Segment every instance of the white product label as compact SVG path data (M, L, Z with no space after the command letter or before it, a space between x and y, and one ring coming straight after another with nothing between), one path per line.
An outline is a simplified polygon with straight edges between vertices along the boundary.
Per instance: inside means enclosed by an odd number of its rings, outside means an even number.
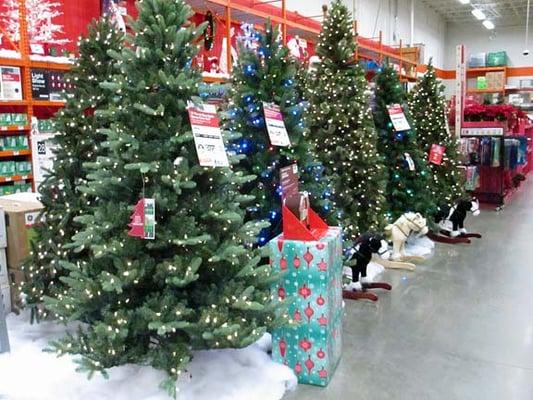
M286 147L290 147L290 140L283 120L283 116L280 110L280 107L274 104L263 102L263 107L265 119L266 124L270 142L273 146Z
M398 131L406 131L411 129L411 128L406 118L402 108L399 104L394 104L387 107L390 118L395 130Z
M200 165L208 167L229 167L229 162L225 148L220 128L215 105L208 105L196 106L189 102L188 110L195 144Z

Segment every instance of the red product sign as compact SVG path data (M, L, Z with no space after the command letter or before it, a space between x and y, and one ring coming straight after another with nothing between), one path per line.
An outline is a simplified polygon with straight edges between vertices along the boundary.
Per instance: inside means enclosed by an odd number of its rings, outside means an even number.
M299 179L297 163L292 165L288 166L280 169L280 180L282 191L282 202L289 197L299 194Z
M436 144L432 144L429 155L429 162L437 165L441 165L446 150L445 146L438 145Z

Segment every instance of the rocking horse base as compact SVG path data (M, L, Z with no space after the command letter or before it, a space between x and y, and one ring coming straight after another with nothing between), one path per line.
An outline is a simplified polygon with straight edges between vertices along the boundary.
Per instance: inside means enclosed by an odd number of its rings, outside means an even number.
M465 238L474 238L481 239L482 237L482 235L478 233L467 233L465 234L461 234L460 237Z
M342 295L344 299L355 300L369 300L375 302L379 301L378 300L378 296L372 293L366 292L360 292L347 290L343 290Z
M470 244L471 242L468 238L463 236L453 237L449 236L449 234L444 234L445 231L441 231L442 235L435 233L431 231L427 233L427 237L431 240L435 242L450 244Z
M373 256L372 261L383 266L384 267L390 269L397 269L413 271L416 269L416 265L412 263L408 262L393 261L380 258L380 257Z

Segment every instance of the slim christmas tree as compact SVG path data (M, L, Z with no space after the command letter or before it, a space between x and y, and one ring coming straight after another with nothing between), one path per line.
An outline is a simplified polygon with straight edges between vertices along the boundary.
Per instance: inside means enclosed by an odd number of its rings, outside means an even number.
M388 216L390 220L394 220L406 212L411 211L420 213L428 218L433 215L436 209L435 199L431 195L431 174L428 164L427 155L421 151L417 143L416 130L410 118L406 102L406 96L399 79L397 72L389 65L384 65L376 76L374 120L378 133L378 150L384 158L388 172L388 181L386 194L389 210ZM392 121L390 112L395 112L393 108L388 108L398 105L405 116L410 128L396 130Z
M259 339L274 320L269 287L272 279L269 266L258 266L259 258L244 245L255 238L262 225L255 222L243 224L244 210L240 203L250 199L239 193L240 184L250 178L226 168L200 167L187 112L187 102L198 90L201 75L190 67L203 29L188 22L193 10L182 0L144 0L137 3L139 17L132 25L133 34L126 37L129 45L120 52L110 51L120 73L101 85L115 92L117 102L102 113L113 122L105 131L107 155L88 165L93 170L83 192L99 198L92 211L76 219L84 227L73 239L73 248L88 252L87 258L76 263L62 262L71 272L63 281L67 284L67 294L57 299L47 299L47 304L64 320L79 320L87 323L80 331L53 344L57 352L81 355L80 368L91 373L127 363L142 363L166 371L169 377L164 386L174 394L176 379L186 366L194 349L243 347ZM140 233L147 239L129 236L139 232L138 225L145 223Z
M60 11L61 3L48 0L25 0L27 17L29 42L33 44L42 44L46 43L55 44L61 44L69 41L66 39L62 39L57 36L63 35L63 26L54 22L55 18L64 14ZM19 0L6 0L3 7L4 11L0 20L0 26L4 27L6 33L12 41L18 42L20 39L19 4Z
M254 46L241 46L238 67L234 69L233 86L229 94L228 110L224 115L226 128L235 139L234 151L245 156L238 167L248 174L256 175L256 179L244 186L243 193L254 195L256 201L248 206L248 219L253 220L269 220L271 226L262 231L258 240L259 245L263 245L281 232L280 168L298 162L302 182L301 189L310 192L312 204L317 208L327 211L329 207L327 199L323 197L325 190L321 176L322 167L314 160L314 149L307 136L307 131L303 121L304 108L299 85L304 84L297 80L296 60L289 58L289 50L279 42L279 30L268 21L263 33L255 32L253 36L256 42ZM279 106L290 142L286 147L272 145L269 139L265 118L264 103L272 103Z
M99 87L99 83L108 78L114 72L108 50L117 50L122 47L123 35L115 31L107 19L103 19L90 26L88 36L79 41L79 57L76 64L68 75L68 79L75 82L76 88L73 96L68 98L64 108L59 113L55 120L55 125L58 133L54 140L56 145L54 167L39 188L44 209L45 218L36 227L38 239L34 245L31 262L23 267L26 279L21 288L26 295L26 301L32 310L32 321L46 315L46 311L37 307L43 300L43 296L58 297L63 293L64 286L60 279L66 272L60 265L59 260L66 260L73 263L86 257L86 251L76 252L66 246L82 226L74 221L75 216L87 213L95 199L77 191L77 187L86 183L88 170L83 164L94 160L106 152L101 143L105 138L98 130L107 126L106 122L96 112L108 106L115 94Z
M447 126L447 111L446 100L443 94L444 87L437 79L434 67L430 61L426 74L420 78L409 96L409 107L411 111L413 120L417 130L417 141L422 151L426 154L431 154L433 148L434 160L430 159L430 169L432 173L433 182L431 190L437 204L450 206L464 194L463 185L463 174L459 167L460 163L456 139L451 135ZM442 157L437 155L439 150L445 150Z
M377 137L368 98L368 87L363 70L357 63L354 57L356 46L353 36L351 15L341 1L335 0L324 22L317 47L317 53L321 60L316 69L308 78L308 97L310 105L307 120L318 155L325 168L325 174L331 178L331 192L336 212L331 214L330 223L343 225L345 238L352 241L367 230L378 230L385 223L385 195L386 171L381 158L377 151Z

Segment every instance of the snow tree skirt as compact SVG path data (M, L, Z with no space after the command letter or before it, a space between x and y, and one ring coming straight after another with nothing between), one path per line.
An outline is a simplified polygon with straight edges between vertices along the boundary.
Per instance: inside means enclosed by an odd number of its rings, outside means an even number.
M71 356L57 358L55 353L47 353L42 351L49 341L62 337L67 328L47 321L37 325L28 325L29 317L26 312L18 316L11 314L7 317L12 353L0 355L0 399L5 400L85 400L89 399L108 400L169 400L168 393L157 387L164 377L164 373L148 366L128 365L109 369L110 376L108 380L98 375L87 381L86 375L75 372L76 367ZM195 352L193 360L189 365L187 374L182 375L178 382L179 391L178 400L280 400L286 391L294 389L297 383L294 373L287 367L273 362L267 352L270 345L270 338L266 334L262 340L246 348L237 350L216 350ZM76 327L72 325L67 329L72 330Z

